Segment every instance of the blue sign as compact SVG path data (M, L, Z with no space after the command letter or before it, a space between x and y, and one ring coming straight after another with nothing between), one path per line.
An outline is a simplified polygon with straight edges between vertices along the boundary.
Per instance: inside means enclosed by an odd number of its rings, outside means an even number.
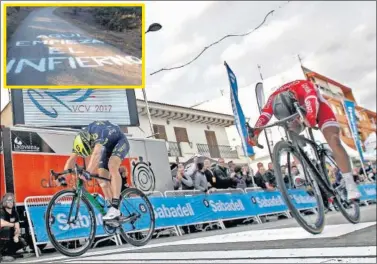
M362 184L357 186L361 194L360 200L363 201L372 200L376 200L376 184Z
M254 191L243 194L212 194L208 195L204 194L200 195L180 197L150 197L155 216L155 224L156 228L190 225L200 223L227 219L246 218L259 215L272 214L287 211L288 209L279 191ZM55 205L52 215L54 216L52 227L53 232L58 239L75 239L89 236L90 232L88 228L90 224L88 211L86 206L81 206L78 215L78 221L68 226L67 221L70 203L65 202ZM132 213L137 211L141 217L137 219L134 227L129 224L122 224L125 231L149 229L150 223L150 216L144 200L140 198L130 198L125 201L122 201L121 210L124 215L129 215L128 211ZM37 242L48 242L48 237L46 232L45 217L47 206L36 204L28 207L30 217L36 237ZM299 209L307 209L316 207L316 201L314 197L309 196L305 190L300 190L294 189L289 191L294 204ZM362 195L361 200L376 200L376 184L365 184L358 187ZM102 215L94 208L97 227L96 232L96 236L106 235L103 226Z
M345 111L347 114L348 121L349 123L356 147L359 153L361 161L364 163L365 161L363 155L363 151L360 140L358 132L357 122L355 108L355 103L351 101L347 100L344 100L344 105Z
M282 212L288 210L288 209L282 197L280 192L276 191L253 191L255 192L250 192L246 194L253 205L254 204L256 207L256 213L259 215L269 214L277 212Z
M288 191L294 204L297 209L307 209L317 207L317 202L314 196L310 196L305 190L295 189L291 189Z
M238 87L236 77L226 62L224 62L225 66L227 70L229 80L231 88L231 102L236 126L241 139L242 144L245 155L246 156L254 156L255 154L252 146L247 142L248 134L246 126L246 122L244 114L241 106L238 99Z

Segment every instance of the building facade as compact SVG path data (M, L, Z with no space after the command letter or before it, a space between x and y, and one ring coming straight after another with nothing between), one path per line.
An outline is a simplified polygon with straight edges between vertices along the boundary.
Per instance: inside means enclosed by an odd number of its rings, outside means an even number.
M172 105L154 102L148 103L152 121L153 133L147 116L146 105L143 100L137 100L140 127L129 127L121 126L124 132L133 137L145 138L154 136L156 138L165 140L169 154L169 162L176 162L177 158L180 162L184 162L196 154L204 155L216 159L223 157L226 162L231 160L237 163L246 163L242 157L242 151L240 147L230 147L226 128L234 125L234 117L229 115ZM1 124L5 126L13 126L12 110L11 102L1 111Z
M302 66L302 68L306 78L319 86L321 94L327 99L331 106L341 127L341 139L345 144L355 150L356 149L345 111L343 105L344 100L355 102L356 108L356 113L358 124L359 136L364 148L364 143L371 134L376 133L376 112L369 110L358 105L353 94L352 89L318 73L310 70Z

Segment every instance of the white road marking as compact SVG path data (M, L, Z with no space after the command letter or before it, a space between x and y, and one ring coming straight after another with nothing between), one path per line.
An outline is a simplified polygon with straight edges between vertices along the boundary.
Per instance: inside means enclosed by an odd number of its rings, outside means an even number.
M305 258L301 258L297 259L293 258L279 259L260 259L254 260L250 259L244 260L226 260L226 263L234 264L263 263L377 263L377 258L373 258ZM182 264L224 264L224 260L181 260L177 261L165 260L163 262L159 261L132 260L131 261L123 260L125 261L117 262L116 263L124 263L147 264ZM90 263L114 263L114 260L110 261L106 261L102 260L103 261L90 261ZM81 260L76 262L69 262L72 263L83 263Z
M89 262L87 263L114 262L127 263L131 261L152 261L164 263L168 260L175 261L179 263L183 263L188 260L191 262L196 260L201 262L237 260L246 260L258 262L261 260L279 260L299 258L304 260L308 258L322 260L322 261L329 260L332 258L346 258L375 257L377 252L375 245L367 247L342 247L320 248L300 248L278 249L250 250L215 251L203 251L181 252L163 252L141 253L125 253L88 257L81 259L70 259L63 261L68 263L75 262Z
M317 235L312 235L300 227L254 230L221 235L216 235L192 239L185 239L176 241L161 243L150 244L143 247L125 247L108 250L94 251L89 251L80 257L86 257L97 256L107 254L120 254L125 252L167 246L198 244L208 244L225 243L240 242L263 241L283 240L290 239L312 239L337 237L359 230L375 225L376 225L376 222L364 222L366 223L351 224L327 225L322 233ZM30 263L50 261L54 261L58 260L62 261L68 258L65 256L60 256L56 257L36 259L22 262L19 263Z

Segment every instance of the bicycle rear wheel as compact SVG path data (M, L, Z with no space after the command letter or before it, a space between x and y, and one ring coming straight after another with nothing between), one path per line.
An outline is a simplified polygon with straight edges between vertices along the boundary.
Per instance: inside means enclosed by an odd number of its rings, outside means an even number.
M311 170L307 169L309 167L301 157L296 149L289 143L285 141L280 141L275 146L273 152L273 158L274 170L279 190L280 190L284 200L291 213L301 227L305 229L308 232L314 234L318 234L323 231L325 224L325 217L324 206L319 187ZM286 185L281 169L281 166L290 165L290 164L293 155L301 164L305 174L305 183L300 187L294 186L296 179L293 178L292 172L288 175L290 184ZM309 199L311 203L316 202L316 206L309 208L302 207L298 208L302 199ZM313 215L307 215L310 213L314 214L315 219L312 223L308 223L307 220L311 219Z
M96 221L93 208L83 195L79 201L76 191L68 190L62 190L54 195L48 205L45 217L46 228L48 236L55 249L64 255L71 257L76 257L85 253L91 246L95 238L96 230ZM74 222L68 224L68 215L71 215L70 219ZM77 220L75 218L77 212Z
M125 223L121 223L120 231L122 236L126 242L132 245L137 246L143 246L147 244L152 237L154 232L155 226L155 217L153 208L147 196L143 192L138 189L134 188L128 188L122 192L121 196L122 198L119 209L120 209L123 215L122 218L128 219Z
M344 186L340 186L335 188L335 192L336 196L334 197L334 201L337 208L348 221L354 224L360 223L360 207L358 201L351 201L347 200L347 194L346 190ZM328 174L327 170L326 165L328 165L333 168L337 168L335 160L331 151L329 150L324 150L321 155L321 160L322 168L323 172L326 177L326 181L331 187L331 183Z

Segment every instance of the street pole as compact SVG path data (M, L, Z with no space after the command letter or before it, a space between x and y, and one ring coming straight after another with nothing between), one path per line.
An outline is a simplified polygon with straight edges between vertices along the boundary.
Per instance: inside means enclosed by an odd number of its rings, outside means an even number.
M155 134L153 127L153 125L150 112L146 93L145 88L146 90L145 86L142 90L144 99L146 106L147 116L148 118L151 131L151 135L154 139L154 132Z
M146 106L147 115L150 127L151 133L151 137L154 138L155 136L154 137L155 131L154 133L153 125L150 112L149 106L146 93L146 87L144 87L143 89L142 87L143 96ZM148 29L145 33L146 34L150 32L154 32L158 31L163 27L158 23L154 23L150 25Z
M268 139L267 132L266 128L264 131L265 137L268 147L269 154L270 156L271 162L273 162L273 158L271 148L270 143ZM256 94L258 107L259 113L262 114L262 107L264 107L259 104L258 95L258 94ZM263 77L261 71L261 66L259 65L257 65L261 80L263 81ZM256 93L257 93L257 89L256 88ZM264 95L264 90L263 93ZM263 104L265 103L264 101ZM269 127L268 129L270 129ZM263 97L264 99L264 96Z

